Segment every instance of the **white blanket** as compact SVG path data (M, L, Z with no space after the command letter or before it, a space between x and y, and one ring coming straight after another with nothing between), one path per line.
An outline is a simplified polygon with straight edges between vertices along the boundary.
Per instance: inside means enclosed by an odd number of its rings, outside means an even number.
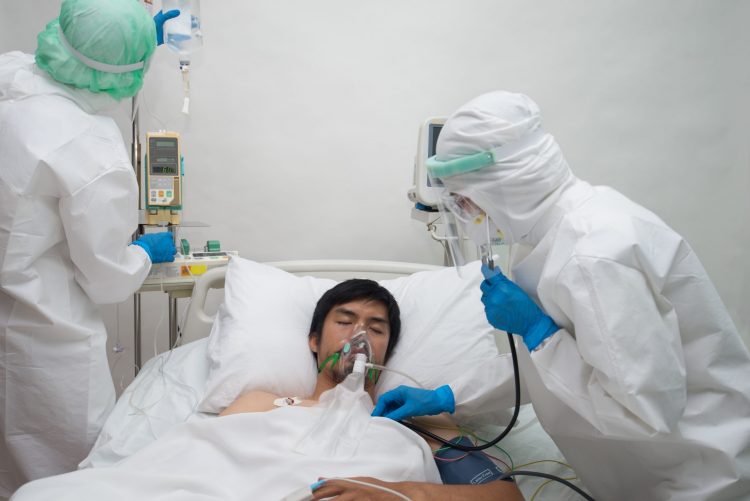
M297 445L313 428L323 411L323 407L285 407L262 413L247 413L180 425L160 439L113 466L83 470L31 482L18 491L11 500L21 501L47 499L84 501L105 499L111 501L142 499L157 500L279 500L294 490L314 482L320 477L372 476L389 481L415 480L440 483L440 479L429 448L423 440L411 431L385 418L371 418L360 434L358 444L350 457L293 452Z

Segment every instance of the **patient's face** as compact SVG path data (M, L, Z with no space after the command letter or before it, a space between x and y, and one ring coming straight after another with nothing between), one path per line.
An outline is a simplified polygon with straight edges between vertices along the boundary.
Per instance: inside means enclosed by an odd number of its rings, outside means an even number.
M337 305L330 310L324 320L319 346L314 338L310 338L310 347L317 355L318 365L324 362L328 357L341 350L347 342L351 341L354 335L364 330L371 349L371 362L378 364L383 363L390 336L390 328L386 306L380 302L366 299ZM343 381L352 370L353 358L347 364L339 363L332 367L329 363L323 371L330 373L336 383Z

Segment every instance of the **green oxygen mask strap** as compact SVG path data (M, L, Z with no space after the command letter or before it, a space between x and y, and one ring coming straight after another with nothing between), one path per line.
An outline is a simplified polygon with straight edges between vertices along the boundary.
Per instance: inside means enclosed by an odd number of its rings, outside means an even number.
M379 375L380 377L381 372L379 369L370 368L367 372L367 379L374 384L379 380Z
M328 357L322 362L318 368L318 373L322 372L329 363L330 361L331 363L332 368L337 363L340 357L340 352L336 352Z

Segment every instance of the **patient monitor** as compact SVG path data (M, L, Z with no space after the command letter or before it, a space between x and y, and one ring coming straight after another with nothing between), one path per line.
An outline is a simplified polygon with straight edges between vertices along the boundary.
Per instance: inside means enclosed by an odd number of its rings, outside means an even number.
M436 147L438 138L442 128L446 121L446 118L428 118L421 126L419 132L417 152L414 165L414 171L413 186L408 192L409 199L416 204L416 208L420 210L427 211L436 210L441 186L433 184L427 175L426 160L430 157L436 155Z

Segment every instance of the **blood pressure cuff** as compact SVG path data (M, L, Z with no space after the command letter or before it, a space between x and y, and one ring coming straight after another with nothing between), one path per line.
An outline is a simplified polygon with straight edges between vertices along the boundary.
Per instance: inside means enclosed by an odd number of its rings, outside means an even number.
M484 484L499 479L505 473L488 457L479 451L468 452L452 448L438 451L435 455L435 461L442 480L444 484ZM466 437L456 437L449 442L465 446L471 446L475 445ZM502 479L513 482L512 477Z

